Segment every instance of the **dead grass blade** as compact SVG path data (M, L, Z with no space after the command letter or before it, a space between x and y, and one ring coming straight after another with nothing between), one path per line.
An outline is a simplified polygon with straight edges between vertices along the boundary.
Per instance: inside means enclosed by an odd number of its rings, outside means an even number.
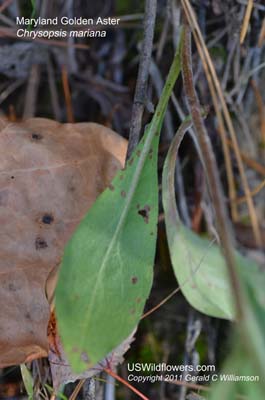
M72 123L74 123L74 118L72 105L72 101L70 87L69 82L67 69L64 65L62 68L62 78L63 88L66 106L67 116L67 122Z
M244 18L241 30L240 37L240 44L243 44L245 38L247 33L248 28L251 15L251 14L253 7L253 0L248 0L248 2Z
M251 193L252 197L253 197L259 193L265 186L265 180L264 180L254 188L255 189L251 191ZM238 204L246 202L246 197L244 196L245 197L241 197L237 199L235 199L235 202Z
M248 156L247 154L242 151L240 151L240 154L242 159L247 166L254 170L259 174L263 176L265 176L265 166L264 166ZM226 141L231 149L234 150L233 144L232 141L226 138Z
M253 80L252 79L251 83L254 93L258 109L259 118L260 122L261 144L263 146L265 146L265 107L261 93L255 81Z
M261 30L259 35L258 42L258 47L262 47L263 42L265 38L265 16L262 23L262 25Z

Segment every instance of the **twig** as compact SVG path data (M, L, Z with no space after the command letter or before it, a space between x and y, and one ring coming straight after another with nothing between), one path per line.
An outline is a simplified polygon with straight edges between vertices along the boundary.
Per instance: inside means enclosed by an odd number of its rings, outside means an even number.
M174 290L160 302L155 306L151 309L146 312L146 313L142 315L141 319L143 319L147 317L157 310L167 302L177 293L180 291L181 287L178 287Z
M261 143L262 147L263 146L265 145L265 107L261 93L255 80L251 80L251 84L253 89L257 105L260 122Z
M12 83L0 93L0 105L18 88L24 84L25 80L26 79L20 79L18 80L17 80Z
M86 379L81 379L78 383L70 397L69 400L75 400L77 397L84 384Z
M77 72L78 69L76 57L76 50L74 46L73 45L75 44L75 40L74 37L69 36L67 40L69 44L69 47L67 48L68 58L68 71L69 69L71 74L72 73ZM67 7L67 14L68 18L73 18L74 16L74 1L72 0L68 0L66 1Z
M127 159L130 157L134 149L139 141L141 128L142 118L144 110L146 99L147 85L151 60L153 41L156 13L157 0L146 0L145 6L144 29L144 34L142 46L138 73L135 92L131 121L129 140L127 155Z
M256 186L251 192L251 196L253 197L257 195L265 186L265 180L264 180ZM247 200L245 196L241 197L233 200L238 204L240 204L246 202Z
M264 166L248 156L247 154L242 151L240 151L240 155L242 159L248 167L252 168L254 170L258 173L263 176L265 176L265 166ZM234 149L234 147L232 141L228 139L226 139L226 141L229 146L233 151Z
M264 16L261 29L258 40L258 47L262 47L263 42L265 38L265 18Z
M241 45L244 41L247 31L249 24L250 19L252 10L253 8L253 0L248 0L248 2L244 18L240 35L240 43Z
M54 114L54 118L58 121L62 120L61 119L61 114L59 100L58 92L56 84L55 76L53 66L49 56L48 58L47 56L47 63L48 81L51 101L52 107Z
M115 388L116 390L115 383L115 379L111 376L108 373L107 378L107 380L105 386L104 400L115 400Z
M199 362L199 358L198 353L195 348L196 343L201 333L202 327L201 317L198 312L196 315L194 308L190 308L188 318L186 331L185 350L183 362L183 365L189 365L192 363L196 368ZM180 393L179 400L185 400L187 392L188 386L182 385L180 389ZM186 368L183 372L182 380L185 381L189 372ZM197 356L194 360L194 356L197 352Z
M62 69L62 79L64 94L66 106L67 116L67 122L72 123L74 123L74 117L73 113L72 104L71 94L67 70L65 66L63 66Z
M23 114L23 118L30 118L35 116L36 111L37 99L40 81L40 65L36 64L33 64L30 71L30 75L28 81L27 89L25 99L25 105Z
M263 11L265 11L265 5L260 4L256 2L254 4L253 2L253 7L258 10ZM237 2L238 3L246 6L248 4L248 0L236 0Z
M238 319L241 319L243 315L243 306L241 289L241 285L237 275L237 266L234 257L234 253L232 245L233 242L231 234L226 210L224 205L224 201L221 184L219 176L215 157L213 151L201 114L199 101L194 87L193 78L191 52L191 40L189 27L185 23L184 34L184 42L182 50L182 72L185 90L194 126L197 132L198 140L205 159L205 164L208 172L207 177L212 196L214 209L215 209L217 223L217 227L223 252L227 263L234 295L237 314Z

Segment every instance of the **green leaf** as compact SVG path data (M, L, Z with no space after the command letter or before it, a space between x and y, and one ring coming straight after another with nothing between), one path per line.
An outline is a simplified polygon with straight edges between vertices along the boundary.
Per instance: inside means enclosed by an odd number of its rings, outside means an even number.
M174 175L176 164L176 160L178 149L185 133L192 124L189 117L182 124L172 142L164 165L162 183L162 193L167 236L172 264L177 279L183 293L187 300L193 307L201 312L214 317L233 319L235 315L234 303L229 278L225 261L219 247L214 244L210 244L208 240L200 237L181 223L178 213L175 200ZM260 302L264 302L264 291L259 280L260 275L257 264L245 258L235 251L235 255L239 269L239 274L247 280L250 280L255 287L256 295L260 298Z
M218 381L212 385L212 389L210 397L210 400L220 400L227 399L231 400L244 399L259 400L263 398L264 389L261 383L262 375L258 375L256 370L253 365L252 358L245 350L245 346L240 342L234 339L232 346L233 350L226 361L224 366L218 377Z
M241 329L240 334L246 338L244 345L244 355L248 352L248 356L252 361L252 365L262 378L260 384L261 382L263 393L265 389L265 381L264 377L265 365L265 334L264 336L265 328L265 293L264 289L265 285L265 276L264 269L261 268L257 271L248 268L247 273L243 275L243 281L245 286L246 296L246 302L244 306L245 313L245 317L241 322L240 327Z
M28 400L33 400L34 392L34 384L33 379L31 373L28 369L25 364L21 364L20 366L21 374L26 391L28 396Z
M149 294L153 277L153 267L157 232L158 206L157 160L159 135L169 98L180 70L180 50L176 54L154 116L143 137L126 166L125 170L119 172L108 189L101 194L75 232L65 249L56 292L56 308L60 332L66 353L74 371L79 372L98 362L125 339L132 331L138 323L142 314L145 302Z

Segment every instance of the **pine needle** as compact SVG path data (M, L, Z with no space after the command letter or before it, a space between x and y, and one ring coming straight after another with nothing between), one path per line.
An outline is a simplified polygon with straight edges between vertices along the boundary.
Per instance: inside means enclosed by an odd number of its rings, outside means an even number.
M243 44L244 41L247 33L248 28L251 15L253 7L253 0L248 0L248 2L244 18L241 30L240 37L240 44Z

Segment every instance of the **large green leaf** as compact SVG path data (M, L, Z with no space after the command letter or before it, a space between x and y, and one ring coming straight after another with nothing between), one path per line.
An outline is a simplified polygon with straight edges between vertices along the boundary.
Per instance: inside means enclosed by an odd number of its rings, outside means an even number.
M174 174L178 149L185 133L191 125L191 121L188 117L182 124L171 144L164 166L162 184L162 193L167 235L171 259L175 274L182 291L188 302L196 309L208 315L221 318L233 319L235 314L233 298L229 278L225 261L219 247L215 244L211 244L208 240L197 235L181 223L176 206L174 182ZM235 251L235 255L239 269L239 274L255 286L255 293L260 304L264 304L264 291L263 289L264 275L259 272L258 266L253 262L245 258Z
M132 331L139 321L152 284L154 258L157 232L158 204L157 161L159 135L168 100L180 70L179 50L175 57L155 113L142 140L134 152L125 169L119 172L108 189L103 192L92 207L75 232L65 249L56 292L56 307L60 333L67 354L73 369L78 372L99 361L124 340Z

